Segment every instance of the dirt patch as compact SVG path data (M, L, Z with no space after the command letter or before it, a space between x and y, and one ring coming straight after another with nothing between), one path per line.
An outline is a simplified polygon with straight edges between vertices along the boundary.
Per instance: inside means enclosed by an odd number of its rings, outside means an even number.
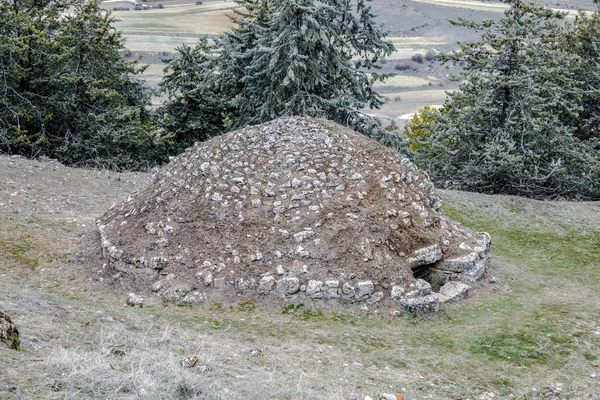
M271 294L286 298L339 299L351 302L380 302L384 297L409 298L419 284L411 269L426 270L427 280L435 279L439 286L452 279L477 280L483 272L489 242L485 235L479 235L446 218L439 210L441 203L426 175L396 153L361 135L331 122L301 118L285 118L224 135L189 149L156 175L153 183L114 207L98 220L103 252L123 286L137 292L157 291L166 300L193 303L205 298L216 290L231 293L235 299L239 293ZM471 257L470 264L459 266L463 257ZM431 290L423 288L418 295L431 295ZM477 273L469 272L477 264Z

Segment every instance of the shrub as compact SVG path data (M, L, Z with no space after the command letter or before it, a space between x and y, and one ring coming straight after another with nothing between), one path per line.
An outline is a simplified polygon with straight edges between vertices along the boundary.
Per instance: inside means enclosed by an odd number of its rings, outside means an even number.
M410 70L412 68L410 64L398 64L394 67L395 69L396 70L401 71Z
M411 57L411 60L420 64L423 64L424 60L423 55L419 53L417 53Z
M428 142L431 138L432 134L432 125L435 121L434 114L440 112L434 108L429 106L425 106L417 111L413 116L408 124L404 128L404 132L408 140L408 144L407 148L410 152L415 153L422 152L424 149L429 148Z
M425 55L425 60L432 62L436 60L437 59L436 56L435 52L433 50L429 50Z

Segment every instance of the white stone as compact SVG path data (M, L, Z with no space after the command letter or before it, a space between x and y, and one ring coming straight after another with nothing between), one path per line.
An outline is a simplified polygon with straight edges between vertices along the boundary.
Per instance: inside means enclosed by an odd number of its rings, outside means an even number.
M448 302L462 298L467 297L470 286L464 283L456 281L450 281L445 284L440 288L439 293L439 297L440 303L444 303Z
M203 282L205 286L210 286L213 281L213 276L211 272L208 272L206 276L204 277Z
M310 230L306 230L297 233L293 235L295 241L299 243L303 242L313 237L314 236L314 232Z
M272 276L263 276L259 282L257 291L261 294L267 294L273 287L275 283L275 278Z
M368 281L364 281L358 282L356 293L356 297L360 299L363 298L370 296L373 292L374 290L374 286L372 281L370 280L366 280Z
M279 293L284 294L293 294L299 291L300 287L299 279L295 277L286 277L288 278L283 278L277 281L277 289Z
M133 293L129 293L128 296L126 303L131 306L135 306L142 307L144 302L144 298L140 296Z
M391 298L394 299L399 299L404 295L405 291L404 287L399 285L393 285L391 291Z
M311 298L322 298L323 296L322 287L323 289L323 282L314 280L309 280L307 284L306 290L306 294Z

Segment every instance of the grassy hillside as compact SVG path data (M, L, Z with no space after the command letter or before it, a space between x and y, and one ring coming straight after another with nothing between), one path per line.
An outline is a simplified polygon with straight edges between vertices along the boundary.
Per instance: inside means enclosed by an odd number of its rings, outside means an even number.
M412 399L473 399L493 392L495 399L597 399L600 395L600 374L596 366L600 355L600 300L597 295L600 278L600 203L542 202L518 198L443 191L445 213L474 229L492 234L494 265L483 283L468 298L431 316L415 316L382 309L364 313L320 312L308 306L266 308L252 302L202 304L193 308L166 306L150 298L142 309L123 305L127 295L101 273L96 254L81 250L94 240L94 221L108 206L148 182L148 174L123 174L67 168L54 162L0 157L0 309L10 314L21 331L22 349L16 352L0 345L0 399L102 398L121 399L145 398L218 399L359 399L379 393L401 393Z

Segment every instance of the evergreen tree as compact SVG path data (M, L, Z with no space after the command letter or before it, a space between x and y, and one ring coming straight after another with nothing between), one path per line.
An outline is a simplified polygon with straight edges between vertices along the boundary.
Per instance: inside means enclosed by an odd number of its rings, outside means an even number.
M377 74L369 75L366 69L375 67L375 62L383 55L389 54L393 49L391 44L383 40L384 35L374 23L368 8L362 0L357 3L358 17L352 13L350 2L334 0L319 3L312 0L281 0L272 2L270 21L258 33L256 44L250 49L251 61L245 71L243 94L237 105L240 111L240 125L251 124L267 121L282 115L303 115L328 118L345 123L362 107L378 107L382 104L378 95L372 90L373 82L381 78ZM352 58L357 57L356 65Z
M393 51L393 45L385 40L385 32L374 22L375 18L365 0L327 0L323 1L305 0L238 0L244 11L236 13L233 19L235 26L217 42L218 56L211 65L202 65L196 84L201 92L213 91L228 108L222 115L226 124L236 128L268 121L280 116L293 115L327 118L349 126L400 148L398 136L385 131L375 119L358 111L365 107L378 108L382 101L373 88L373 83L385 77L374 72L379 59Z
M586 144L576 136L574 127L582 112L580 101L584 93L576 78L578 59L562 45L563 28L560 22L566 14L516 0L508 0L510 8L499 22L487 21L482 23L460 20L452 23L484 31L482 39L475 43L462 43L458 52L445 56L444 61L464 62L464 70L457 79L461 82L459 90L449 94L442 112L429 112L436 121L423 129L430 129L429 142L416 156L416 162L429 170L433 180L465 189L493 193L516 194L537 197L569 197L600 198L600 188L598 181L600 173L598 156Z
M111 26L113 19L109 13L100 9L96 0L81 2L73 0L58 2L47 0L13 0L0 3L0 67L4 83L0 101L0 150L29 156L44 155L58 158L66 163L91 165L98 164L120 168L140 168L163 159L159 139L152 130L150 115L145 108L149 100L149 92L135 76L144 70L121 54L123 48L121 36Z
M580 12L576 17L574 23L567 26L566 34L562 37L564 48L580 60L574 67L574 71L579 87L583 94L581 102L582 109L577 122L575 135L600 152L600 8L592 13Z
M168 64L165 70L164 76L160 84L160 90L168 96L166 104L157 111L163 129L171 135L170 139L172 143L170 153L176 154L193 145L195 141L203 141L221 133L225 127L224 118L227 108L218 95L218 88L208 84L209 75L215 73L216 46L209 44L207 39L201 39L197 45L192 48L185 45L177 49L178 57L162 60ZM199 81L205 83L200 85Z

